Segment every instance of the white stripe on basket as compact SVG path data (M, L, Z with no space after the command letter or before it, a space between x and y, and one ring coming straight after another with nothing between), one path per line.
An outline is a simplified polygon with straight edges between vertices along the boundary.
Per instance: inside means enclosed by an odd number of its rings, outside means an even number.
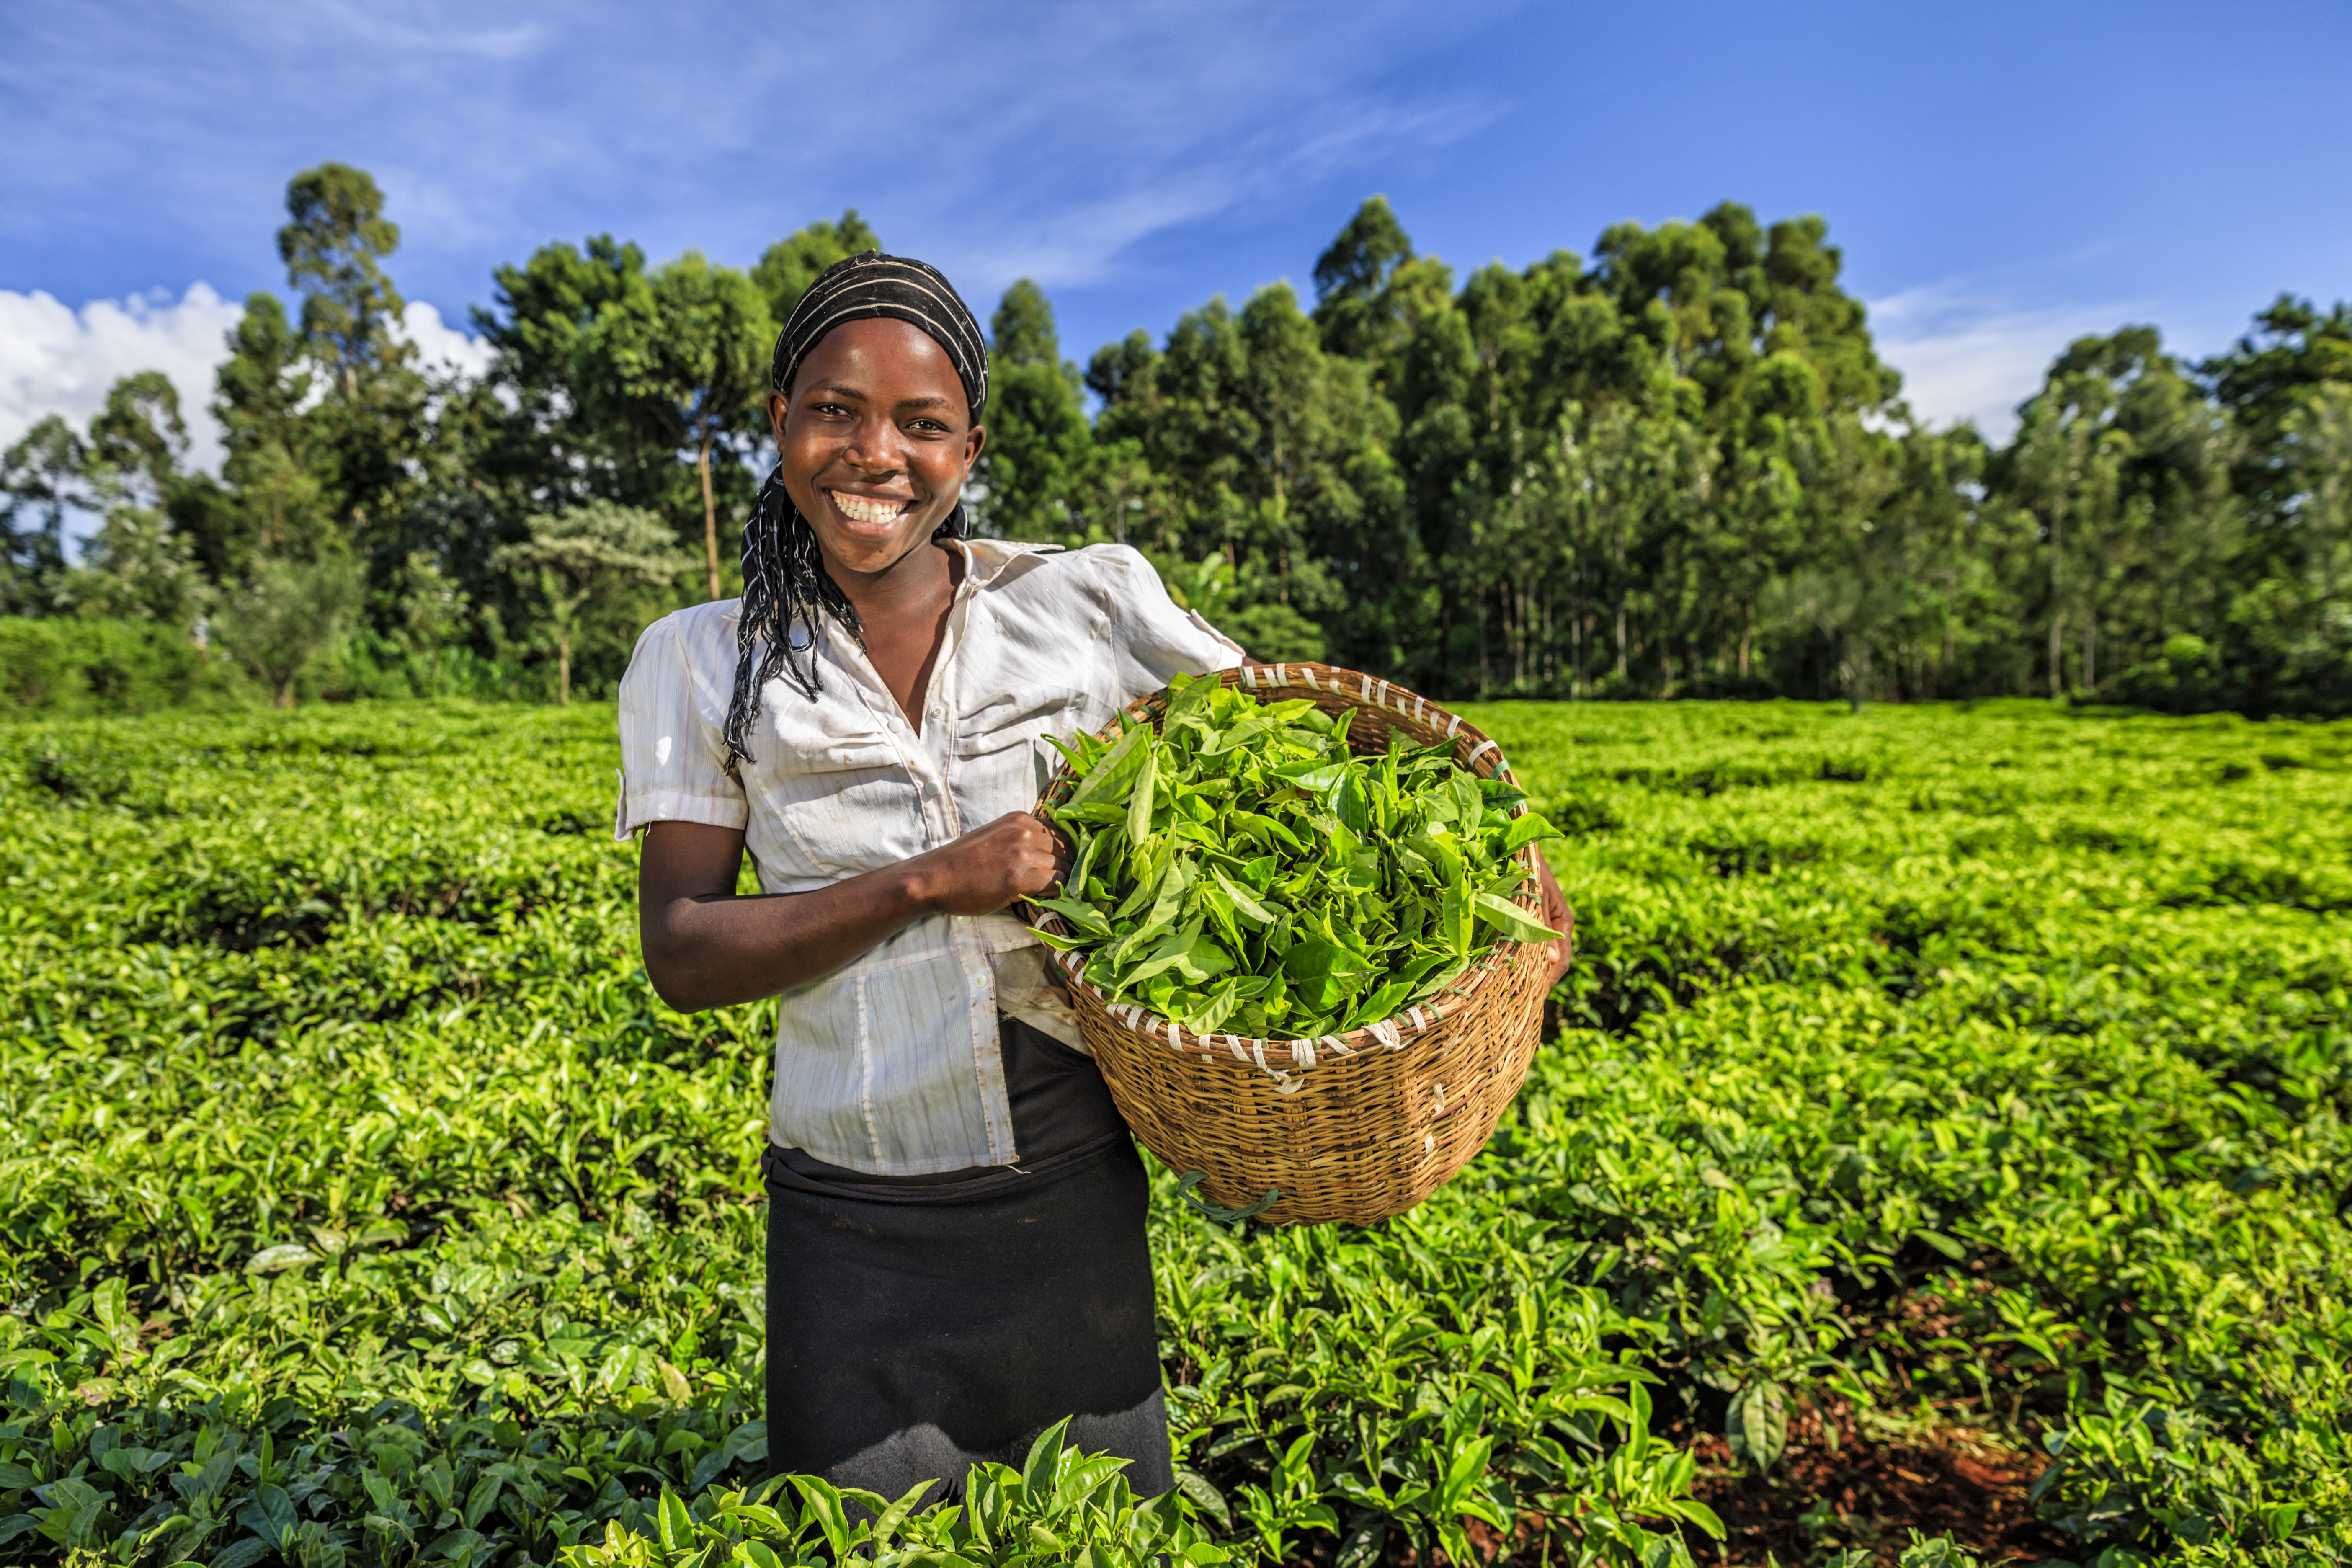
M1277 662L1274 667L1273 684L1277 687L1285 686L1291 683L1286 675L1286 665Z
M1497 742L1490 738L1479 745L1462 764L1466 769L1474 768L1479 757L1490 750L1498 750Z
M1428 1022L1424 1019L1423 1009L1416 1005L1408 1009L1408 1016L1412 1020L1415 1031L1424 1030L1428 1026Z
M1359 671L1360 686L1360 699L1367 703L1371 700L1371 678L1367 674Z
M1382 1020L1368 1026L1368 1031L1391 1051L1403 1049L1405 1042L1402 1032L1392 1020Z
M1459 716L1455 715L1452 717L1446 731L1447 739L1452 739L1459 729L1462 721Z
M1276 1093L1287 1096L1299 1092L1307 1086L1303 1078L1297 1078L1282 1070L1268 1068L1267 1072L1276 1080Z
M1303 1039L1290 1043L1290 1049L1296 1065L1301 1069L1308 1068L1316 1065L1317 1058L1314 1042Z
M1184 1048L1184 1026L1171 1018L1168 1020L1168 1049L1180 1051Z
M1337 1035L1328 1035L1320 1038L1323 1043L1328 1044L1339 1054L1344 1056L1353 1054L1353 1047L1348 1045L1343 1037Z
M1383 679L1379 682L1379 694L1376 700L1381 706L1387 707L1389 703L1390 682Z
M1416 722L1426 723L1426 700L1416 693L1415 698L1415 717Z
M1229 1051L1234 1060L1246 1065L1251 1059L1248 1047L1250 1043L1238 1037L1228 1034L1226 1037Z
M1239 673L1244 685L1254 690L1256 684L1254 666L1241 666Z
M1318 691L1325 689L1316 676L1311 666L1302 665L1300 674L1310 687Z

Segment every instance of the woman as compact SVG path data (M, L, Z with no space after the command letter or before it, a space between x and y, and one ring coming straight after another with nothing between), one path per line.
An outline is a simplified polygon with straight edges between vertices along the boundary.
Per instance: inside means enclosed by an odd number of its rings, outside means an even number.
M1045 738L1094 729L1175 675L1231 668L1243 653L1197 616L1180 614L1139 553L1107 544L1073 552L967 538L958 497L985 444L986 349L975 321L947 280L924 264L868 252L829 268L795 308L774 350L769 407L780 456L744 535L745 597L678 611L646 631L622 686L623 837L642 826L641 944L656 989L682 1011L781 996L770 1121L767 1396L770 1464L896 1497L927 1480L958 1487L975 1460L1016 1462L1039 1430L1069 1415L1071 1442L1127 1457L1139 1494L1173 1484L1157 1359L1143 1168L1033 940L1007 905L1055 885L1066 863L1060 837L1027 811L1048 769ZM749 848L762 892L735 897L738 866Z
M1062 868L1059 837L1030 814L1052 736L1096 727L1174 675L1237 664L1241 651L1177 609L1135 552L1102 546L1071 553L966 538L959 495L985 444L986 349L977 324L946 279L923 264L867 253L824 273L792 313L772 358L770 411L781 458L745 531L745 598L681 610L643 635L622 688L623 835L642 826L641 937L649 975L666 1001L688 1011L781 994L769 1150L768 1419L771 1464L896 1496L927 1479L958 1483L976 1459L1015 1462L1039 1429L1071 1415L1073 1442L1129 1457L1139 1492L1172 1485L1158 1365L1141 1164L1011 901L1054 886ZM747 847L763 891L732 896Z

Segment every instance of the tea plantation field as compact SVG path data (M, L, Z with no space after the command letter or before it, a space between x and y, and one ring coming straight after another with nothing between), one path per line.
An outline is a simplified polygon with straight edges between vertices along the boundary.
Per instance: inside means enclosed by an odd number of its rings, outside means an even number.
M1184 1485L1157 1504L1071 1453L982 1477L966 1508L883 1518L880 1562L1829 1563L2025 1560L2337 1563L2352 1556L2352 727L2107 717L2021 705L1963 710L1679 704L1475 709L1570 837L1551 853L1580 916L1580 959L1530 1081L1489 1152L1421 1211L1379 1228L1225 1232L1163 1202L1154 1215L1165 1367ZM682 1018L653 998L635 957L632 850L610 842L615 751L609 711L411 704L300 713L23 725L0 734L0 1563L486 1563L831 1562L873 1529L821 1485L758 1491L764 1010Z

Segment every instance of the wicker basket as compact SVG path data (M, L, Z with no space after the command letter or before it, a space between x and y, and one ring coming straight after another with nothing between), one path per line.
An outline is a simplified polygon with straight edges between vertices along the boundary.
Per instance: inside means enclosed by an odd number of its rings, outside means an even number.
M1212 1200L1213 1215L1282 1223L1375 1222L1413 1208L1483 1148L1533 1060L1552 959L1548 947L1501 941L1436 998L1367 1027L1307 1042L1195 1035L1132 1004L1115 1005L1083 975L1084 954L1055 953L1087 1040L1124 1118L1147 1148ZM1452 738L1458 763L1479 776L1511 779L1495 742L1433 703L1371 677L1315 663L1227 670L1223 681L1266 701L1305 697L1333 716L1358 709L1349 737L1358 752L1384 752L1391 730L1423 746ZM1164 690L1128 710L1158 726L1169 700ZM1065 801L1076 784L1065 766L1049 784L1041 805ZM1541 919L1539 893L1530 877L1517 900ZM1032 909L1032 919L1045 930L1067 931L1057 916ZM1518 852L1532 871L1535 848Z

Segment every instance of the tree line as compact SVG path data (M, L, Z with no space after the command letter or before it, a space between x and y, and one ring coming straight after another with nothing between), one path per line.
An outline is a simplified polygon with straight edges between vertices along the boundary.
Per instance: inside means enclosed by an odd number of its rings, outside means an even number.
M1097 350L1083 369L1063 358L1049 300L1024 279L992 310L990 443L967 501L982 532L1075 545L1113 540L1145 550L1177 595L1265 658L1328 658L1444 697L1833 696L1853 701L2015 695L2326 714L2352 711L2352 625L2340 593L2352 539L2352 312L2282 296L2227 353L2189 364L2143 324L2076 342L2054 361L2006 445L1915 419L1815 216L1765 224L1730 202L1691 222L1611 226L1586 258L1561 250L1519 271L1494 263L1458 280L1371 197L1315 262L1311 306L1283 282ZM14 616L127 623L226 655L275 698L415 690L609 689L639 626L668 606L736 592L735 531L764 470L766 363L778 323L825 265L882 242L854 210L782 238L745 271L689 253L657 266L611 236L552 244L493 273L492 304L473 312L491 368L475 378L420 364L386 266L399 238L367 174L331 163L296 177L278 240L293 300L250 296L212 401L226 450L217 479L187 465L184 412L160 373L124 377L86 427L45 418L0 461L0 606ZM64 544L76 519L99 520L77 564Z

